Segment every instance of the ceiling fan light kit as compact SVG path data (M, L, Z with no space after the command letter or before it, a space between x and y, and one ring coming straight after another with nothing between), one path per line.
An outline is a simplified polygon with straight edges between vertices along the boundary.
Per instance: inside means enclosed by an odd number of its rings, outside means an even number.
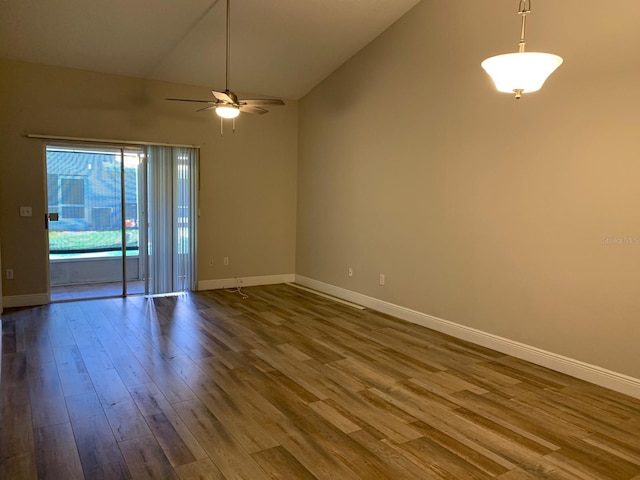
M521 18L521 32L518 52L491 57L483 61L481 66L492 78L498 91L508 93L514 93L516 99L520 99L522 94L536 91L540 89L546 80L563 62L562 58L553 54L537 52L525 52L525 38L526 18L531 12L531 0L520 0L518 13Z
M204 103L208 105L196 111L214 110L221 120L221 134L223 134L223 120L228 119L233 119L233 130L235 133L235 120L241 113L262 114L269 113L263 106L278 106L285 105L284 101L280 99L239 99L236 94L229 90L230 76L230 0L226 0L226 57L225 88L224 92L212 90L213 100L200 100L173 98L168 98L165 100L184 102Z
M233 105L218 104L215 109L216 113L220 117L224 119L233 119L239 116L240 112L239 108Z

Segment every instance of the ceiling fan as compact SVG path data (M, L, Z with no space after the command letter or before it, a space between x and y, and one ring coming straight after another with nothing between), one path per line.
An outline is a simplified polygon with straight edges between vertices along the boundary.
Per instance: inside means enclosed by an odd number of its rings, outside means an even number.
M221 132L223 119L234 119L234 132L235 130L235 119L241 113L264 114L269 112L264 106L278 106L285 105L284 101L280 99L239 99L236 94L229 90L230 68L230 0L226 0L226 65L225 88L223 92L212 90L214 100L201 100L174 98L168 98L165 100L184 102L204 103L209 104L205 107L197 110L197 112L215 109L216 114L221 118Z

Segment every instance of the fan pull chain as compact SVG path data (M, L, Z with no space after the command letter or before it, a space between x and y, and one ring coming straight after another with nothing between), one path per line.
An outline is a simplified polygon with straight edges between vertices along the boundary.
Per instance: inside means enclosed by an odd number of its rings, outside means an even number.
M221 116L220 121L220 135L223 136L224 136L224 120ZM232 120L232 132L235 133L236 131L236 120L234 117Z

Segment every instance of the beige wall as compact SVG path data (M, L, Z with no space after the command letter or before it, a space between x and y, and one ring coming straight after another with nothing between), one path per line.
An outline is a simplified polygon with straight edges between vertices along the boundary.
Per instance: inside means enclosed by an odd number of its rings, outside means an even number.
M44 178L41 142L24 138L27 132L201 145L202 169L199 276L201 280L298 272L302 275L639 378L638 347L640 343L640 244L640 223L638 103L634 95L640 73L638 65L599 44L613 33L596 31L612 22L603 21L582 35L565 28L580 2L539 2L535 15L530 22L530 35L541 50L553 50L567 60L542 91L518 102L494 91L478 64L484 57L510 49L518 26L509 24L506 37L478 17L518 22L510 9L502 10L502 2L424 1L299 102L293 102L262 117L242 117L236 135L218 136L218 124L205 114L195 114L192 108L162 101L165 96L207 97L207 89L75 71L0 60L0 225L3 268L14 268L16 279L2 282L4 296L45 293ZM627 10L636 3L626 0L609 9L619 22L636 26ZM35 214L30 220L18 216L19 205L31 205ZM567 51L569 41L589 45L580 54ZM602 239L626 237L633 243L607 244ZM590 56L612 68L595 68ZM378 273L386 274L386 286L378 286ZM230 256L231 266L222 267L222 256ZM589 19L582 15L577 24L586 25ZM592 9L607 2L592 2ZM351 265L355 277L346 276Z
M208 89L28 64L0 59L0 217L3 268L14 268L15 279L3 281L3 296L40 294L47 291L46 276L47 257L43 219L45 210L43 145L41 141L25 138L26 133L200 145L201 149L201 180L199 234L199 280L243 277L294 273L297 139L297 102L288 101L286 107L274 108L265 116L241 116L234 135L229 127L222 138L219 133L219 122L206 113L195 113L193 105L166 102L164 97L210 98ZM21 218L18 214L20 205L32 205L33 218ZM230 257L230 266L222 266L223 256Z
M476 22L481 9L498 9L498 2L424 1L301 100L298 175L297 270L298 274L565 356L640 378L640 233L640 141L637 90L640 68L637 64L615 65L608 71L594 67L585 56L566 56L571 46L564 41L597 43L597 37L571 36L559 27L558 47L567 60L541 91L519 101L495 91L479 65L484 57L513 49L517 38L501 37L485 22ZM534 12L530 25L540 38L538 48L553 50L541 25L548 19L561 26L569 20ZM602 239L628 237L631 243L608 244ZM513 27L509 32L517 36L517 16L506 10ZM543 2L549 9L565 7L563 2ZM378 286L379 273L386 274L386 286ZM615 50L603 62L615 62ZM350 265L355 270L352 279L346 275Z

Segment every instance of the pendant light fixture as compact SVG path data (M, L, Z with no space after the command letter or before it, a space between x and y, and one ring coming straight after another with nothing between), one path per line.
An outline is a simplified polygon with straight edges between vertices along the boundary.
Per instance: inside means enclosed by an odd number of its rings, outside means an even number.
M547 79L563 62L562 58L554 54L535 52L525 52L525 38L526 18L531 12L531 0L520 0L518 13L521 17L521 33L518 52L500 55L488 58L482 62L481 66L492 78L498 91L508 93L514 93L516 99L520 99L523 93L533 92L539 90Z

